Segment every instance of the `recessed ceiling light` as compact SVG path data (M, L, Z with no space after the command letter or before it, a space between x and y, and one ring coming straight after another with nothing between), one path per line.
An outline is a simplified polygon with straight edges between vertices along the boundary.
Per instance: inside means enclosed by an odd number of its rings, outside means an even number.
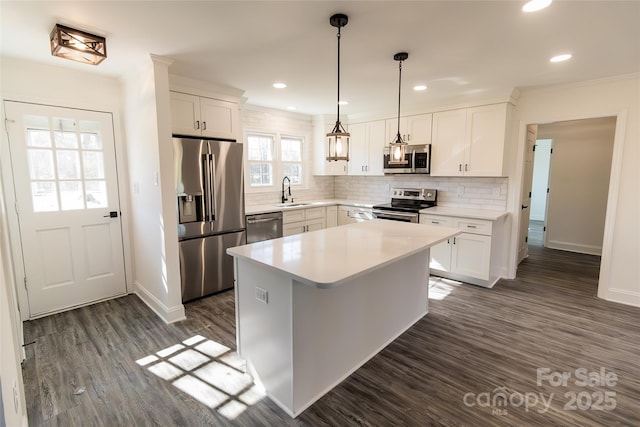
M552 0L531 0L524 5L522 9L525 12L533 12L538 11L547 7L552 3Z
M573 56L570 54L563 54L552 57L550 60L550 62L560 62L565 61L571 58Z
M282 89L287 87L288 86L284 83L280 82L277 82L273 84L273 87L278 89Z
M338 105L348 105L348 101L344 100L340 100L342 101L338 101Z
M296 107L294 106L288 106L287 109L290 110L296 110Z
M417 85L412 89L415 91L423 91L427 89L427 86L425 85Z

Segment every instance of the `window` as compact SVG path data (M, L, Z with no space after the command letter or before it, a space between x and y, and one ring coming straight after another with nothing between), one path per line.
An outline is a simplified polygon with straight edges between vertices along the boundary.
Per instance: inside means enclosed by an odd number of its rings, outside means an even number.
M49 212L63 210L102 208L107 206L107 195L100 123L66 118L52 118L51 124L47 116L24 116L27 127L27 150L33 207L34 212Z
M248 158L249 178L250 186L254 187L267 186L273 185L273 162L274 158L273 154L274 138L270 136L258 135L248 135Z
M302 174L302 139L298 138L286 138L282 137L280 146L281 148L282 176L289 176L292 185L299 185L303 183Z
M300 185L304 184L303 151L303 138L297 137L286 137L278 135L254 134L249 134L247 138L247 153L249 188L261 188L272 187L279 183L285 176L289 177L292 185Z

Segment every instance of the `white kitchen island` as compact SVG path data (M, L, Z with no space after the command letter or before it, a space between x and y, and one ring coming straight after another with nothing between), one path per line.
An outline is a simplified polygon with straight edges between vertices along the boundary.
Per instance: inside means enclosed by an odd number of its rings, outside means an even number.
M384 220L372 220L231 248L226 252L234 257L236 284L236 324L238 353L245 359L254 378L262 383L268 396L291 416L295 417L361 366L421 318L428 312L428 268L430 247L459 233L458 229L438 227Z

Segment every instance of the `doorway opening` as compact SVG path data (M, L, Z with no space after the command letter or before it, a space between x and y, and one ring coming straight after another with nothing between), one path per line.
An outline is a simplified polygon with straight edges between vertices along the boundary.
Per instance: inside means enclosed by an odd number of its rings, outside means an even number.
M598 256L602 255L605 223L617 117L601 117L588 119L564 121L528 126L528 143L533 151L526 162L522 201L523 213L521 220L527 235L521 235L521 244L525 249L520 261L528 256L528 247L547 248Z
M528 242L529 246L545 246L545 225L549 183L549 176L551 163L552 139L536 139L533 164L533 173L531 187L531 193Z

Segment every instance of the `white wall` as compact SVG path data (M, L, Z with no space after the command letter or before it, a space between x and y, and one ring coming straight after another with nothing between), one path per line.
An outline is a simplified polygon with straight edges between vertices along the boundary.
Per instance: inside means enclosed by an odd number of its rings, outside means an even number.
M617 120L603 249L598 296L605 299L632 305L640 306L640 213L640 127L640 74L569 85L527 90L521 93L515 112L519 125L518 171L515 175L509 191L509 209L515 219L512 237L512 249L517 247L519 220L518 216L522 181L522 167L527 124L541 123L598 117L617 116ZM515 272L517 254L512 250L512 267Z
M544 222L547 202L547 195L551 150L552 139L538 139L536 143L533 168L532 191L530 210L530 219Z
M546 226L546 247L596 255L601 255L612 156L616 117L600 118L557 122L538 126L538 136L554 139L549 180L550 193L548 203Z
M126 127L130 180L133 253L135 258L134 280L136 293L162 318L168 323L184 319L184 308L181 301L180 280L177 235L177 224L170 122L168 63L159 58L150 58L137 73L124 79L125 96Z
M0 185L0 349L0 376L2 400L2 413L0 417L0 425L15 426L27 426L27 417L21 366L20 364L23 358L22 351L22 332L18 310L13 277L11 269L11 257L9 253L9 240L7 235L8 229L6 221L6 211L2 189ZM14 402L14 391L16 395Z

